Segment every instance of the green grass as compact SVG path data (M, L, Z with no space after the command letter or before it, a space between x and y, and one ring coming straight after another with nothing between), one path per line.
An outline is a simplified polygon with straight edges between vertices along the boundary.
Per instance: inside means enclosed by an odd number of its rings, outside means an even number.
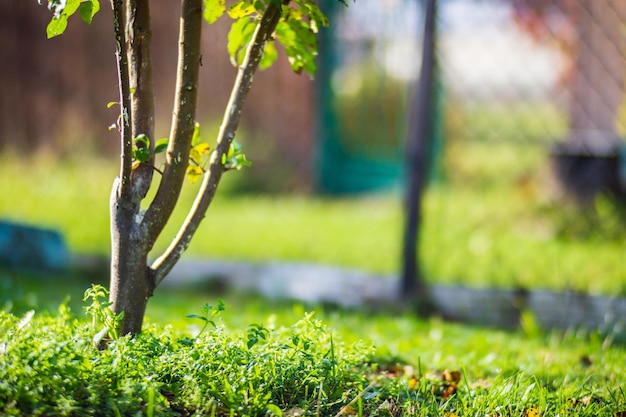
M419 320L409 312L349 311L285 301L278 302L241 294L225 293L226 308L199 337L204 322L186 315L203 313L204 304L218 305L217 294L200 288L158 291L149 304L144 335L132 340L124 338L110 343L105 351L97 351L91 341L99 326L93 330L81 311L81 293L88 283L52 277L51 285L42 285L41 277L3 271L3 299L14 299L13 314L0 313L0 415L179 415L262 416L280 409L284 415L325 416L348 415L373 416L526 416L536 409L541 416L613 416L626 410L626 397L623 364L626 348L608 337L591 332L504 331L446 323L437 319ZM57 307L65 292L73 296L69 306ZM33 318L21 321L29 308L37 308ZM250 338L268 330L249 347Z
M607 200L599 200L597 206L581 213L555 197L545 178L545 154L540 147L518 147L500 143L453 142L447 148L446 181L430 189L426 197L421 249L424 271L431 282L476 286L523 287L562 290L566 289L611 295L626 293L626 270L622 267L626 248L624 212ZM227 190L238 176L255 175L254 167L244 172L229 173L225 180L226 191L218 195L189 248L188 257L257 261L279 260L323 263L391 275L399 271L403 220L399 195L392 194L346 199L329 199L303 196L241 195ZM98 159L59 161L42 157L26 160L5 155L0 161L0 187L4 191L0 203L0 217L58 228L63 232L73 252L108 255L109 244L108 195L116 169L112 162ZM179 208L156 248L163 249L184 218L185 209L192 203L194 187L187 185Z

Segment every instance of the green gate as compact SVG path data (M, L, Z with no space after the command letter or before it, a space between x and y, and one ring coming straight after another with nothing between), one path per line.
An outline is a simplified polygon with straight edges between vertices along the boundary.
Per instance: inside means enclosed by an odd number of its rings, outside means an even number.
M419 3L413 0L369 0L352 4L347 9L338 0L324 0L322 5L332 23L330 29L322 30L320 36L320 56L317 76L318 88L318 133L317 188L321 193L339 194L367 192L396 188L401 185L404 168L404 148L407 120L407 110L413 84L417 76L420 57L419 32L421 27Z

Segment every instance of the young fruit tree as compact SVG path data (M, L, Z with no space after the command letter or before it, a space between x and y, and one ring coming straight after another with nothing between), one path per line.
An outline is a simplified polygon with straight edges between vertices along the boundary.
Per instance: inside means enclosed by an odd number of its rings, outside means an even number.
M169 138L155 141L155 105L151 43L150 0L111 0L119 92L119 102L109 104L120 108L117 126L120 135L121 159L119 175L115 178L110 197L111 250L110 303L116 329L108 329L118 335L140 333L148 299L171 270L186 249L212 201L223 174L250 164L234 139L255 70L269 67L277 58L276 42L282 43L292 69L298 73L303 71L312 76L316 69L315 58L317 51L316 32L329 22L313 0L236 0L227 5L225 0L181 0L181 10L175 98ZM196 115L199 70L202 64L201 47L202 20L212 24L225 14L234 19L228 36L228 48L233 64L239 67L214 148L202 141ZM168 221L176 204L186 177L202 181L198 193L185 221L167 249L151 263L147 261L155 243ZM77 12L88 25L100 8L99 0L47 0L53 16L46 30L49 38L63 33L71 16ZM159 187L144 211L141 205L152 185ZM155 154L165 152L164 163L158 169L155 165ZM346 0L337 0L346 5Z

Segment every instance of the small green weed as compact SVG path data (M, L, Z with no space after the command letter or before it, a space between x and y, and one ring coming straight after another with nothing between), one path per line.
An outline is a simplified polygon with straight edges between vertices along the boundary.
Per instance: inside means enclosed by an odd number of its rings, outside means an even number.
M84 307L84 311L92 318L91 327L92 332L95 332L99 324L105 326L93 336L93 342L94 346L98 346L108 334L109 338L114 340L118 339L118 328L124 316L123 311L116 316L110 308L112 302L108 302L108 290L100 284L92 284L92 286L85 291L83 301L86 302L91 299L91 304Z
M187 315L187 318L200 319L204 324L202 328L196 337L200 336L206 329L209 324L214 328L217 328L214 319L216 317L225 310L226 306L223 300L219 299L216 307L207 303L202 307L205 313L204 315L190 314Z

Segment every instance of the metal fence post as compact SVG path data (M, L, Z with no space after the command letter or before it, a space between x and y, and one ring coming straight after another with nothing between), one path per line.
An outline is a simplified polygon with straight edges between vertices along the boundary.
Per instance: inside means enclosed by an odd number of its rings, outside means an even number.
M423 191L426 184L428 157L428 149L432 127L429 114L432 107L433 84L434 80L436 21L436 0L426 0L426 12L425 19L421 71L410 114L407 144L407 180L405 208L405 222L402 271L400 291L402 298L418 302L418 308L423 311L428 309L428 298L426 286L419 266L418 245L421 223L421 206Z

